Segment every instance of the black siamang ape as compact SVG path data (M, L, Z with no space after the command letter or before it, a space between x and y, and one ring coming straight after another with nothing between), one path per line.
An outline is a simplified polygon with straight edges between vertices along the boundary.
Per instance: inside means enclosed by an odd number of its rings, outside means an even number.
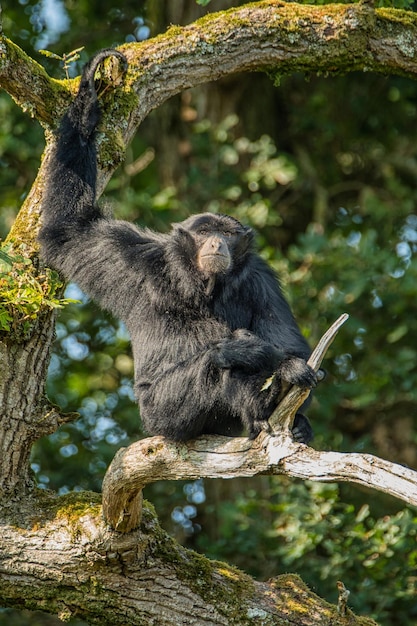
M96 162L95 133L100 117L94 78L96 69L106 57L113 56L126 63L124 56L115 50L103 50L91 59L84 69L78 93L61 123L56 146L50 159L43 206L43 223L40 234L43 259L66 277L77 282L84 291L124 321L130 333L135 365L135 390L144 427L148 433L163 435L172 440L189 440L207 432L235 436L245 428L252 439L268 427L268 419L289 384L311 389L317 382L316 374L306 363L310 350L297 325L272 271L254 250L252 230L231 217L204 213L174 225L170 234L159 234L104 216L95 202L96 190ZM306 442L313 436L308 420L299 413L292 432L297 440Z

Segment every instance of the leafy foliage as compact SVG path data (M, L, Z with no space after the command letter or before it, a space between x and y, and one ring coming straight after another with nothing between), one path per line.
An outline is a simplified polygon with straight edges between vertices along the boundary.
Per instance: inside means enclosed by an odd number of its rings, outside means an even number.
M218 538L215 543L201 535L197 544L205 553L215 558L220 556L258 576L266 577L295 570L316 592L332 601L337 602L336 580L342 580L351 592L349 605L355 610L373 617L381 624L412 624L417 617L415 597L417 553L416 542L416 517L408 509L378 518L372 513L367 503L357 507L339 501L339 488L332 484L298 483L287 480L270 479L268 487L260 492L253 489L253 483L246 482L245 487L233 502L222 502L217 512Z
M57 273L48 269L40 276L31 259L15 253L11 256L8 252L10 248L5 246L0 251L0 336L5 334L12 333L15 340L23 340L27 339L39 314L46 309L60 308L72 300L60 298L60 292L63 285Z

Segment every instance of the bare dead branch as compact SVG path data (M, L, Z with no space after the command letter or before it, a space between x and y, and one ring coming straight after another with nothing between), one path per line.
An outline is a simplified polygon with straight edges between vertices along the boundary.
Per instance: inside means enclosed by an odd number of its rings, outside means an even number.
M328 349L334 340L338 331L350 316L348 314L344 313L336 320L320 339L317 345L313 351L307 363L317 372L319 368Z
M307 398L311 390L305 390L294 386L288 392L279 404L269 419L269 424L274 434L283 430L290 430L292 426L296 412ZM326 353L340 328L348 318L348 314L342 314L332 325L321 338L312 353L307 363L317 372L319 369Z
M183 444L170 442L161 437L154 437L139 441L124 449L119 450L109 467L103 482L103 515L113 529L126 533L138 525L141 517L139 493L147 484L160 480L193 480L201 477L214 478L226 478L249 477L259 474L284 474L289 476L321 482L352 482L384 492L417 507L417 471L365 454L326 452L318 451L293 441L289 435L282 433L272 437L263 432L254 442L244 438L231 438L220 436L205 436Z

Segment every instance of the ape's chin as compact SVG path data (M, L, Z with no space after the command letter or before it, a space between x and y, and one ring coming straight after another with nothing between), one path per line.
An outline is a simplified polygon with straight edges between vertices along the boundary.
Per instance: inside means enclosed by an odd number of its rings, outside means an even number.
M200 258L200 268L204 275L208 278L213 275L220 274L225 274L229 269L231 265L230 257L225 255L215 254L210 255L205 255Z

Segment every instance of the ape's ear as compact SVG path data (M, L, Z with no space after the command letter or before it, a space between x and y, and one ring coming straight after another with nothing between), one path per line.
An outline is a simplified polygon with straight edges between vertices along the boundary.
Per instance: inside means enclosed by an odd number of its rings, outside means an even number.
M245 226L244 229L244 236L248 243L252 243L254 238L254 233L251 227Z
M179 222L181 223L171 223L171 228L172 234L175 238L176 237L178 233L181 238L185 235L191 236L191 234L187 228L183 226L183 222Z
M173 225L173 235L175 239L179 242L184 242L184 243L188 242L195 245L195 238L194 238L192 233L179 225Z
M182 236L184 235L191 236L191 235L187 229L183 228L180 224L175 224L175 223L171 225L174 233L178 233Z
M234 256L235 260L236 260L244 256L246 252L250 251L253 247L254 238L254 234L253 230L249 227L244 227L243 233L240 236L236 244L234 251Z

